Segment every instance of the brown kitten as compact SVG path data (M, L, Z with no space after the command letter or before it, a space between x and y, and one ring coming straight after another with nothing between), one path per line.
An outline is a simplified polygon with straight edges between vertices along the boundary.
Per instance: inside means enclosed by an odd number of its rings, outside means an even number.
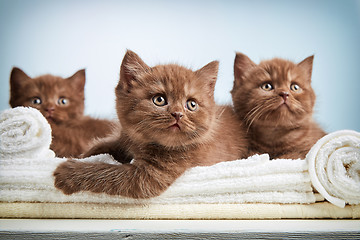
M312 116L315 99L315 94L311 86L311 76L312 72L313 56L307 58L298 64L285 60L276 58L268 61L263 61L258 65L254 63L245 55L237 52L234 67L234 74L235 78L232 95L235 111L242 122L244 122L247 128L249 140L250 154L259 153L269 153L271 158L305 158L307 153L316 141L326 134L313 120Z
M77 157L84 152L95 138L104 137L112 131L114 123L110 121L91 118L83 115L84 109L84 98L85 70L80 70L72 76L68 78L63 78L51 75L43 75L35 78L31 78L20 69L15 67L12 70L10 80L10 91L11 89L10 103L11 107L23 106L37 108L48 121L52 129L53 140L50 148L55 152L58 157Z
M148 198L160 195L164 191L187 169L195 166L210 165L223 161L228 161L243 158L247 149L246 142L241 134L243 130L230 106L219 106L214 103L214 89L217 77L218 67L218 61L211 62L199 70L193 71L174 64L149 67L133 52L127 51L121 66L120 78L116 91L118 116L123 128L116 137L110 138L93 147L85 156L103 153L109 153L124 164L120 165L101 163L87 163L70 160L58 166L54 173L55 179L55 186L60 189L66 194L70 194L80 191L102 192L112 195L119 195L135 198Z

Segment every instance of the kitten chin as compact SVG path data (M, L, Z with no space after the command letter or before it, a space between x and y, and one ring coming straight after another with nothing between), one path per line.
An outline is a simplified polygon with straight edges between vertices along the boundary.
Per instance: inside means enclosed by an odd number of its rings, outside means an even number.
M234 69L234 73L235 79L233 88L231 92L234 104L234 107L240 121L246 125L247 130L250 141L250 154L257 153L269 153L272 158L283 157L304 158L307 152L318 139L326 134L312 119L313 109L316 97L311 85L311 79L313 56L307 58L298 64L282 59L277 58L270 60L263 61L259 64L255 64L245 55L241 53L237 53L235 58Z
M80 191L100 192L109 194L135 198L148 198L160 195L180 176L189 168L196 166L210 165L223 161L228 161L243 158L247 152L247 142L244 136L242 124L237 121L233 109L229 106L219 106L214 103L214 89L217 77L218 61L211 62L199 70L195 71L173 64L150 67L144 63L138 55L128 50L121 65L120 80L115 90L117 101L116 108L120 122L123 128L112 137L100 141L87 152L84 157L102 153L109 153L123 165L88 163L68 161L60 165L54 172L55 180L55 186L60 189L66 194L70 194Z
M112 121L96 119L84 116L84 98L85 70L78 70L75 74L68 78L63 78L48 74L33 78L29 77L25 72L18 68L14 67L11 73L10 80L10 103L11 107L23 106L36 108L41 112L51 126L53 138L51 148L55 152L58 157L77 157L85 151L94 138L103 137L111 132L114 124Z

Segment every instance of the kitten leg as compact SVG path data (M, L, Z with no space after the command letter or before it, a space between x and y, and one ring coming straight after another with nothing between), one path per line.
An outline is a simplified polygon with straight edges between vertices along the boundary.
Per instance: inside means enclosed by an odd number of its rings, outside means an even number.
M111 155L115 158L114 159L122 163L130 163L130 161L134 158L125 149L126 144L124 140L122 138L116 137L109 137L96 141L89 149L89 150L84 153L81 157L85 158L88 157L95 155L101 154L105 154L106 153Z
M175 170L161 169L144 161L136 161L132 164L126 164L118 165L103 163L89 163L72 160L68 160L58 166L54 173L55 181L54 186L61 190L66 194L70 194L81 191L88 191L96 193L105 193L111 195L119 195L134 198L148 198L158 196L164 191L185 171L181 169Z

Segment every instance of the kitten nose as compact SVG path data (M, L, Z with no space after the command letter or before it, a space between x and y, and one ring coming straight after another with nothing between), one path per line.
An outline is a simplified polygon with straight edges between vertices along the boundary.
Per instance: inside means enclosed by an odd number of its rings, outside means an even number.
M280 92L279 95L284 99L285 103L288 97L289 97L289 93L284 91Z
M53 107L47 107L45 110L50 113L54 112L55 108Z
M170 114L178 121L183 117L183 114L180 112L175 112Z

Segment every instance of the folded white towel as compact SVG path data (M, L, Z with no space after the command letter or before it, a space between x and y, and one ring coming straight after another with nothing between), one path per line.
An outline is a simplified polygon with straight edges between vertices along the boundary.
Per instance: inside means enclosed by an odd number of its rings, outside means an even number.
M269 154L255 155L246 159L233 161L223 162L210 166L203 167L203 166L193 168L188 170L178 179L173 183L171 188L164 192L162 196L185 196L197 194L204 195L211 195L215 192L219 194L237 193L272 192L291 192L295 191L304 192L312 192L309 176L307 172L307 163L303 160L278 159L270 161Z
M196 167L188 170L169 187L163 194L158 197L143 200L85 192L76 193L71 195L65 195L59 190L54 187L53 172L59 164L66 160L61 158L45 159L7 159L1 160L0 169L0 201L9 202L77 202L100 203L147 204L218 203L314 203L317 199L312 190L310 179L307 170L307 163L303 160L270 160L268 154L255 155L247 159L225 162L206 167ZM120 164L108 155L97 155L78 161L104 162L111 164Z
M353 204L360 204L360 133L349 130L343 130L328 134L319 140L311 149L306 157L309 167L309 172L313 186L323 197L335 205L340 207L344 207L346 203Z
M55 157L54 153L49 149L51 142L51 128L47 121L44 117L37 109L25 107L16 107L16 108L4 110L0 115L0 159L46 157Z
M142 200L128 198L88 192L80 192L69 196L54 187L54 181L53 172L61 162L65 162L66 158L55 158L53 152L49 150L51 139L51 133L49 125L44 117L37 110L28 108L16 108L2 112L0 119L1 142L0 155L0 201L7 202L84 202L99 203L152 204L207 203L314 203L317 199L312 189L306 161L285 159L270 160L267 154L251 156L247 159L225 162L211 166L190 168L168 188L163 194L158 197ZM120 164L108 155L99 155L83 159L78 159L79 161L104 162L110 164Z

